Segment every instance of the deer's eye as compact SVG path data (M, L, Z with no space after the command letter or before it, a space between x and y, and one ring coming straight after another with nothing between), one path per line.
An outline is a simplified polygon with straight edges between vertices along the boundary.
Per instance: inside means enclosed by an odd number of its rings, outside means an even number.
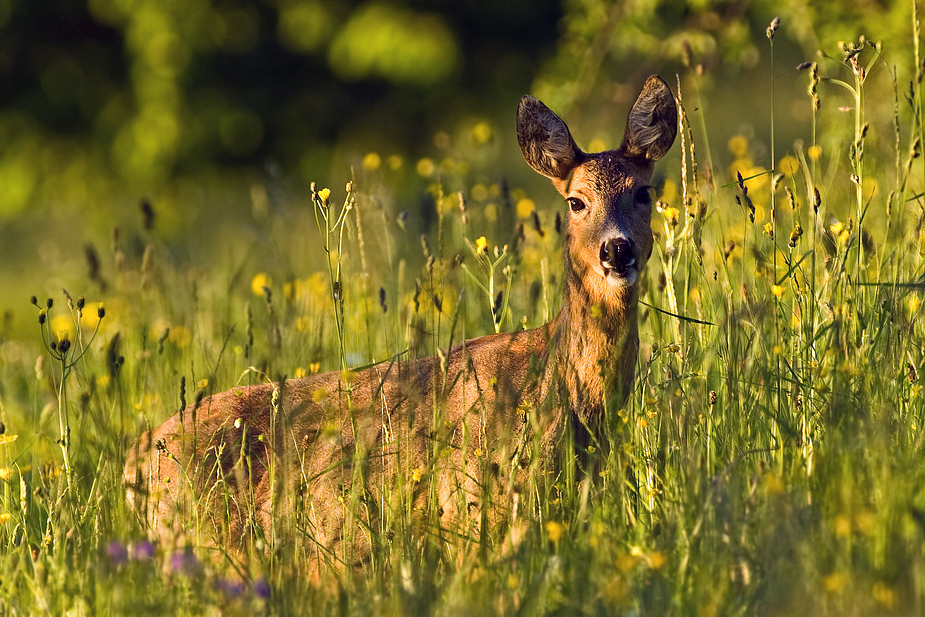
M573 197L567 199L568 204L570 209L573 213L578 213L582 211L587 207L585 203L581 200L577 198Z
M650 206L652 202L652 187L646 186L637 190L635 198L636 203L646 206Z

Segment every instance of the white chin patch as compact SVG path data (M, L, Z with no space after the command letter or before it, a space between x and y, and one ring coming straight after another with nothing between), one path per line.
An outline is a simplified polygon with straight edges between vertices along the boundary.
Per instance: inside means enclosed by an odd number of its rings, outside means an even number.
M608 284L615 287L628 287L633 285L638 280L639 270L635 267L628 267L622 274L613 269L606 269L603 271L603 275Z

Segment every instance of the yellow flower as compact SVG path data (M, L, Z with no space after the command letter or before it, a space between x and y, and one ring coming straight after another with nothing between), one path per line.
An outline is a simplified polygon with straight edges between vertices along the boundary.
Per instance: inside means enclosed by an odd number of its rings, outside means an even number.
M209 384L209 380L206 378L202 378L204 379L200 379L197 383L197 387L200 389L204 389L203 390L207 388Z
M840 514L835 517L835 535L841 538L846 538L851 535L851 519L843 514Z
M254 295L261 297L264 295L264 288L270 288L272 285L272 279L268 273L260 272L254 276L251 282L251 289Z
M772 284L771 290L772 294L778 298L782 297L782 296L784 292L784 288L780 285L775 285L777 284L773 285Z
M424 469L419 467L412 470L412 480L416 483L420 482Z
M678 209L674 207L669 207L664 209L663 213L670 226L674 227L678 224L680 213Z
M59 315L51 319L49 326L51 331L56 337L59 343L65 340L73 341L76 334L76 326L70 315Z
M296 378L300 379L306 376L306 371L304 367L297 367L295 373Z
M331 194L331 190L328 188L323 188L318 191L318 196L324 204L327 204Z
M0 480L8 480L12 477L13 473L13 469L6 467L2 467L4 468L0 468Z
M598 137L591 140L588 145L587 150L589 152L601 152L607 149L606 144L603 139Z
M317 403L321 402L327 395L327 391L323 388L319 387L313 391L312 397L314 402Z
M8 513L0 513L0 524L6 523L11 519L11 515Z
M638 557L628 554L621 554L617 559L616 565L620 571L625 573L631 570L635 566L638 561Z
M734 156L739 157L744 156L748 151L748 141L746 137L742 135L736 135L729 140L728 145L728 149Z
M522 219L526 219L532 216L535 209L535 205L533 201L527 198L522 198L517 202L516 207L517 216Z
M831 593L839 593L848 583L846 574L835 572L829 575L828 575L823 578L823 583L825 590Z
M485 122L478 122L470 131L469 138L474 143L478 145L483 145L491 139L493 135L493 131L491 125Z
M655 551L649 555L649 563L650 567L654 570L659 570L667 563L667 559L665 555L659 551Z
M432 159L428 158L423 158L418 161L416 166L416 170L419 175L426 178L432 176L436 168L434 163Z
M791 155L788 154L779 161L777 171L785 176L785 178L789 178L795 175L799 169L799 163L797 159Z
M476 253L479 255L483 255L487 248L488 244L487 240L484 236L480 236L476 241Z
M890 609L894 607L896 603L896 594L894 590L883 582L879 582L873 585L872 594L874 599L887 608Z
M821 146L815 145L808 148L807 152L808 156L811 161L817 161L821 158L822 150Z
M549 540L554 543L558 543L562 536L566 528L561 523L553 521L548 521L545 526L545 527Z
M190 342L192 338L191 332L185 326L176 326L171 328L167 339L180 348L187 346Z
M364 156L362 161L362 165L366 170L373 171L377 170L381 164L381 158L379 154L375 152L370 152Z
M320 362L313 362L309 364L309 372L312 373L318 373L320 370Z

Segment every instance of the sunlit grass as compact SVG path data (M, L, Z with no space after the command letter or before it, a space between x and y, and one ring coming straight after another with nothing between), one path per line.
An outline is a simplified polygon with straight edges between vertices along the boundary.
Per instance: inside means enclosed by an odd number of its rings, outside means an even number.
M881 614L920 614L925 608L925 487L921 303L925 209L919 85L895 108L865 104L868 78L893 83L881 55L905 53L860 41L805 69L813 126L800 144L776 144L773 158L760 154L767 147L741 134L703 154L709 119L687 106L679 168L665 168L652 223L659 236L643 284L642 343L635 391L626 405L607 416L609 448L588 447L594 477L580 477L569 464L523 507L519 525L483 541L422 537L410 502L397 510L398 529L360 570L312 569L310 546L284 546L274 553L256 534L248 555L229 555L205 541L178 552L150 543L137 516L125 503L121 474L126 450L134 437L200 397L243 384L334 370L343 372L383 359L430 355L465 337L540 325L557 311L561 268L561 221L546 195L530 195L488 177L474 177L462 161L419 160L408 168L430 183L427 213L411 214L394 204L385 176L399 168L377 153L365 154L362 175L349 187L312 188L296 217L267 212L264 223L272 243L209 272L192 270L154 239L137 259L127 259L118 240L103 258L115 273L103 308L38 300L34 347L12 342L0 347L0 607L9 614L157 613L402 614L417 612L488 614ZM834 90L848 88L856 106L846 113ZM694 72L682 81L681 102L697 84ZM408 467L408 481L417 483L428 470ZM281 537L298 537L293 529L277 529ZM491 140L483 127L473 139Z

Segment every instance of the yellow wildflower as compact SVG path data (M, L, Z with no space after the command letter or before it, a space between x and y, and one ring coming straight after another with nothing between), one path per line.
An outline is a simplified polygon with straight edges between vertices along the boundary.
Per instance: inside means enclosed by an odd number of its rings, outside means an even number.
M844 574L839 572L835 572L829 575L828 575L823 578L823 585L826 590L831 593L838 593L847 585L847 576Z
M487 248L488 244L487 240L484 236L480 236L476 241L476 253L479 255L483 255Z
M530 198L522 198L517 202L516 207L517 216L522 219L526 219L532 216L535 209L535 204Z
M786 177L784 178L789 178L795 175L799 169L799 161L793 156L788 154L781 159L778 163L777 171L778 171Z
M254 276L251 282L251 289L254 295L261 297L264 295L264 288L270 288L272 285L272 279L268 273L260 272Z
M554 521L548 521L545 526L545 527L549 540L554 543L558 543L562 536L566 528L561 523Z
M362 165L366 170L373 171L377 170L381 164L381 158L379 154L375 152L371 152L366 154L362 160Z
M679 209L674 207L669 207L664 209L663 214L668 222L670 226L674 227L678 224L680 213Z
M418 161L416 166L416 170L419 175L426 178L432 176L435 171L436 167L432 159L428 158L423 158Z
M728 149L733 155L738 157L743 156L748 152L748 139L740 134L731 138L728 143Z

